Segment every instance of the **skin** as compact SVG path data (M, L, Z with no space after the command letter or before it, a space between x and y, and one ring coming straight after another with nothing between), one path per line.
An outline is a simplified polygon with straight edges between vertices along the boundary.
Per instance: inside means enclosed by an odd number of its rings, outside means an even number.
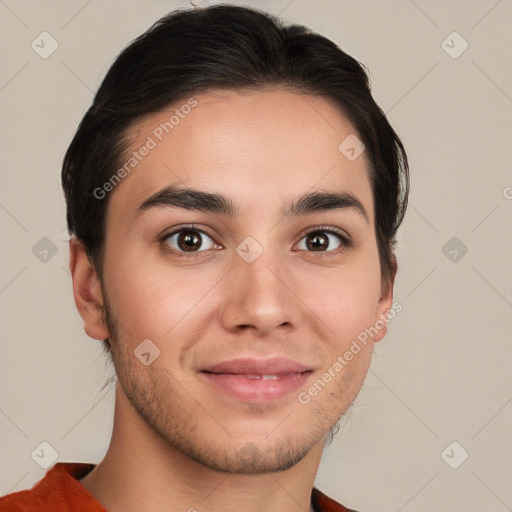
M89 337L99 340L110 337L117 377L113 434L105 459L80 482L111 512L208 510L291 511L309 510L311 492L328 430L347 411L360 389L370 363L373 345L387 334L385 325L337 376L305 406L298 401L297 394L309 388L350 347L352 340L392 307L392 282L387 293L382 293L373 204L365 154L351 162L337 149L341 141L357 131L337 108L324 99L275 89L262 92L219 91L195 95L198 105L109 193L102 286L80 243L72 237L70 262L76 304ZM281 355L308 365L313 371L304 386L279 400L263 403L245 401L225 394L206 384L197 371L202 367L237 357L267 358ZM137 208L149 197L167 185L179 185L227 195L239 208L237 217L168 206L152 208L137 216ZM286 218L279 212L292 200L311 191L350 192L365 208L368 220L355 208L343 208ZM200 231L200 251L185 252L176 237L160 240L171 228L193 222ZM137 124L131 133L134 148L140 147L159 123L168 120L177 104ZM319 234L328 245L322 250L310 249L307 232L322 225L340 228L354 243L347 249L335 235ZM162 353L150 366L143 366L133 352L144 339L150 339ZM249 235L264 249L253 263L247 263L235 249ZM106 325L102 312L106 302L112 316ZM183 253L182 257L170 253L167 246Z

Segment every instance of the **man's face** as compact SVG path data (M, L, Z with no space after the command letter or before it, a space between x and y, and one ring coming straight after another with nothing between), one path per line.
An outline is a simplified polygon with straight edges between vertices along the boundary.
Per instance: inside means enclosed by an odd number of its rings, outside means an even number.
M391 305L391 293L382 298L373 204L365 154L352 161L338 149L339 143L356 131L346 118L326 100L277 90L264 92L219 92L195 95L197 106L180 110L186 99L138 124L132 132L133 144L126 158L145 144L152 149L110 194L107 217L103 285L111 314L111 345L116 372L124 394L120 403L125 415L137 413L169 446L206 466L220 471L254 473L287 469L305 457L349 407L359 391L371 360L372 342L365 345L340 371L332 368L364 329L372 326ZM232 213L198 205L196 197L188 195L180 208L164 197L148 202L168 186L224 195L231 203ZM358 200L362 208L311 200L298 212L290 206L302 196L315 193L348 194ZM160 350L160 355L146 367L133 352L146 339ZM181 115L167 134L159 124L167 122L176 109ZM317 393L307 391L317 383ZM322 376L330 370L331 379Z

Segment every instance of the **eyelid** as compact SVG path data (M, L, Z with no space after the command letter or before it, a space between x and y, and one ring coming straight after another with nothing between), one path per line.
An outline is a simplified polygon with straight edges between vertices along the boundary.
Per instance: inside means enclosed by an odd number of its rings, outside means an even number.
M181 224L165 230L159 237L162 241L176 233L189 229L205 234L213 239L218 235L213 233L213 231L210 232L209 228L206 228L197 224L191 223L186 224Z
M346 231L341 229L334 226L325 225L321 225L311 228L309 228L302 232L299 239L300 240L305 236L312 233L317 232L326 232L334 234L339 236L344 242L348 243L352 241L351 237Z

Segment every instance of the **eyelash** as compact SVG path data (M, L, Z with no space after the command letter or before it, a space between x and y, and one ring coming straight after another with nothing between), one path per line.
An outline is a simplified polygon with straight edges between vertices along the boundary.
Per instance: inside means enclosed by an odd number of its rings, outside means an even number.
M346 235L343 231L331 226L322 225L313 228L301 234L299 242L312 233L327 233L332 234L338 237L341 243L339 247L333 250L327 251L305 251L316 257L321 256L332 256L337 255L353 247L353 240ZM208 250L187 252L177 251L169 246L166 242L170 237L180 232L189 230L204 234L214 241L214 237L204 229L199 229L193 224L182 226L164 234L159 239L165 250L175 256L188 258L201 257L203 253L208 252Z

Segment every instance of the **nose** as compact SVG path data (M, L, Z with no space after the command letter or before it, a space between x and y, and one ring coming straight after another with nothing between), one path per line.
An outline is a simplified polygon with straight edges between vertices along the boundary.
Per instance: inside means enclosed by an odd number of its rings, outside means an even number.
M281 334L296 329L300 315L300 301L297 294L296 286L290 274L286 273L284 264L279 262L277 257L265 251L252 263L245 262L239 255L235 256L234 267L228 275L229 277L224 284L226 286L221 316L224 327L231 332L250 330L254 331L252 336L263 337L275 331Z

